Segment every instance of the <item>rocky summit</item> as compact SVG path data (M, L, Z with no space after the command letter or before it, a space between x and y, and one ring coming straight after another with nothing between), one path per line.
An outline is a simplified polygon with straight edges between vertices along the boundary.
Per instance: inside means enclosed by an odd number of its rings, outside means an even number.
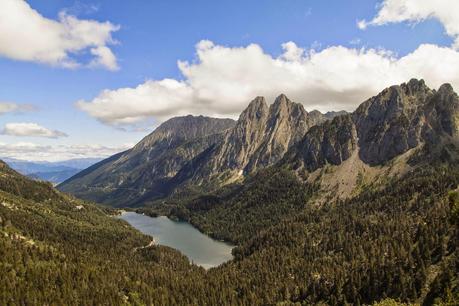
M311 127L326 120L325 116L319 113L320 115L310 116L301 104L290 101L283 93L269 107L263 97L258 97L251 102L247 108L240 116L234 128L228 131L223 139L202 163L199 171L195 174L194 179L201 180L223 175L227 178L236 178L273 164L280 160L291 146L299 141Z
M457 95L449 84L442 85L438 91L429 89L423 81L412 79L407 83L387 88L377 95L362 103L354 113L337 117L332 120L310 130L305 136L289 153L284 162L294 164L296 168L305 167L308 171L313 171L327 164L339 165L350 157L357 150L359 158L365 163L372 166L380 165L410 150L423 144L437 144L443 141L457 138L459 123L459 99Z

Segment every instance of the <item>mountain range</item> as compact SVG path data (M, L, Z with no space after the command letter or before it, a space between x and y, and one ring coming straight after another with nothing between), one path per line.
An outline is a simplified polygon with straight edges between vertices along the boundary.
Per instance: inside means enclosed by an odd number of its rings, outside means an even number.
M197 188L201 191L208 191L237 180L249 174L278 162L291 146L300 141L309 128L344 113L338 112L323 114L317 111L308 113L301 104L292 102L284 95L280 95L270 107L262 96L255 98L241 114L238 120L209 118L201 116L197 117L190 116L173 118L165 122L131 149L113 156L100 162L60 184L58 188L82 198L116 206L138 206L150 201L166 197L174 193Z
M317 111L308 113L301 104L290 101L285 95L280 95L269 107L263 97L256 97L241 114L237 121L192 116L173 118L164 123L130 150L115 155L87 169L59 185L59 189L85 199L120 207L145 205L177 194L190 195L214 191L226 185L242 181L259 170L276 164L288 166L311 180L313 172L327 165L348 165L350 173L346 178L347 187L338 187L341 194L347 188L349 193L353 188L360 172L375 172L377 168L421 145L434 145L457 138L458 116L457 96L450 85L446 84L435 90L428 88L423 80L413 79L406 83L388 88L364 102L352 113L341 112L322 114Z
M39 161L30 161L11 158L3 158L3 161L15 170L22 174L38 180L45 180L57 184L62 182L76 174L82 170L101 160L100 158L89 158L73 159L55 162Z
M189 116L174 118L165 122L131 149L94 164L63 183L56 190L51 184L26 178L0 161L0 304L29 304L193 305L457 305L459 300L459 103L459 97L448 83L432 90L421 80L414 80L390 87L365 101L354 112L325 114L305 111L302 106L281 95L270 105L261 97L255 98L236 120ZM163 215L188 222L212 237L234 243L234 259L207 271L191 263L176 250L151 243L150 239L114 216L120 211L109 206L122 207L151 215Z

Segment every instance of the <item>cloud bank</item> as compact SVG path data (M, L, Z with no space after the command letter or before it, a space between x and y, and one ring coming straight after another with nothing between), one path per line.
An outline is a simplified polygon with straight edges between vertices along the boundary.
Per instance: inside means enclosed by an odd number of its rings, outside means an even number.
M116 43L112 37L112 33L118 30L120 27L109 22L100 22L92 20L84 20L68 14L64 11L59 13L58 20L48 19L35 10L25 0L0 0L0 56L16 60L36 62L68 68L75 68L83 66L98 67L103 67L110 70L118 70L117 59L108 45ZM89 53L92 58L89 63L82 63L77 60L78 55Z
M92 157L102 158L107 157L132 147L132 144L123 145L116 147L112 147L97 145L60 145L56 146L42 145L24 142L10 144L6 143L0 143L0 157L4 158L5 157L33 161L56 161L80 158L94 158Z
M1 134L6 135L12 136L27 137L37 137L54 138L67 137L68 135L63 132L56 130L51 130L35 123L7 123L4 128L1 132Z
M90 101L81 100L76 103L77 107L104 123L113 125L130 124L151 118L162 121L174 116L186 114L199 114L223 117L236 117L255 96L262 95L272 102L279 93L284 93L295 101L303 103L308 110L317 109L322 111L337 110L352 110L363 101L388 86L401 83L413 78L424 78L430 86L437 87L445 82L449 82L459 89L459 54L455 49L424 43L411 53L397 58L392 52L382 49L349 48L342 46L332 46L320 51L303 49L292 42L283 43L283 53L276 58L268 54L256 43L243 47L227 47L205 40L196 44L196 59L192 62L177 62L183 78L177 79L149 80L133 88L123 88L103 91Z

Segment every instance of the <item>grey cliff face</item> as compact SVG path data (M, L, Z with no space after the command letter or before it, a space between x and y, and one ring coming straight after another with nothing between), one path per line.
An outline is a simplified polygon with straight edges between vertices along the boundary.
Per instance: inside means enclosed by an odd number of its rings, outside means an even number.
M413 80L405 84L390 87L377 96L363 103L355 112L354 116L358 131L360 152L360 156L363 161L371 165L383 163L415 147L424 142L434 143L447 136L455 136L458 130L457 121L458 108L459 104L457 96L449 84L442 85L438 91L429 89L422 80Z
M438 91L429 89L422 80L413 80L398 86L389 87L376 96L362 103L354 113L337 117L330 122L326 122L311 129L305 136L286 156L284 163L291 163L295 168L304 167L311 172L327 163L338 164L350 157L353 151L359 148L359 156L362 161L370 165L380 165L403 153L423 143L435 144L447 138L458 138L459 99L457 95L449 84L442 85Z
M432 96L433 92L425 85L424 81L411 80L409 83L391 87L386 89L378 95L364 102L353 114L356 124L359 138L360 158L365 162L371 165L375 165L387 161L400 154L420 144L423 123L422 116L423 110L427 102Z
M357 146L357 133L355 125L350 114L335 117L335 118L320 125L312 127L303 139L291 150L287 153L283 162L291 164L294 169L305 168L309 171L313 171L324 166L326 163L338 165L350 157Z
M215 152L215 155L211 157L211 162L216 171L222 170L222 168L243 168L247 162L248 158L253 154L263 138L266 127L269 114L269 108L264 98L262 97L258 97L252 101L244 112L240 116L234 128L230 130Z
M442 134L448 135L454 138L458 138L459 134L459 98L450 84L443 84L437 92L435 92L425 108L426 128L424 132L425 136L432 142L435 142L435 135Z
M312 117L306 112L302 104L292 102L282 93L269 108L264 98L259 97L252 101L247 108L241 115L235 127L227 134L222 143L218 145L203 167L203 173L208 177L229 170L238 171L242 173L250 173L259 169L273 164L279 161L291 146L298 142L313 125L326 120L324 116L318 118L318 116Z

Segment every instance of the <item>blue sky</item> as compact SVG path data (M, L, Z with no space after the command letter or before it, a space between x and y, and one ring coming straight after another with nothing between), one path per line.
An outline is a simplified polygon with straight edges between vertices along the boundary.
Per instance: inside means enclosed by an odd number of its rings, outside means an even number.
M116 62L88 65L96 57L88 51L91 45L82 45L80 50L66 52L80 67L68 67L60 61L38 59L36 54L24 55L27 59L17 59L13 49L0 52L0 102L32 106L24 110L6 111L0 116L0 122L3 132L0 136L0 155L30 159L59 159L110 154L137 142L159 123L173 116L188 113L233 117L256 95L271 96L285 91L308 110L318 108L322 110L343 109L351 110L371 94L380 90L391 80L375 81L368 86L357 79L351 83L345 76L351 66L366 66L355 73L384 69L385 63L373 68L370 63L372 56L381 61L394 61L394 83L409 76L431 78L434 87L445 80L435 74L431 76L414 64L400 63L399 59L409 56L424 44L431 46L436 53L440 48L438 59L445 58L440 52L447 52L455 64L457 49L452 47L458 33L444 30L450 25L442 11L425 17L415 12L400 22L392 15L361 30L356 24L360 20L372 21L382 9L383 1L356 0L344 1L281 0L251 1L157 1L27 0L28 5L45 20L59 21L62 12L79 20L92 20L101 23L108 22L113 26L109 33L111 41L105 36L99 46L107 47L116 58ZM344 89L332 82L325 88L289 86L289 78L296 65L305 72L300 75L306 78L310 71L311 50L322 55L325 59L314 61L315 65L326 65L326 50L337 61L336 70L343 70L343 74L327 78L327 74L333 67L319 68L327 80L335 78L347 84ZM289 71L265 81L281 85L272 93L260 84L234 96L211 82L203 85L208 80L218 79L231 85L231 92L237 91L240 79L252 84L251 76L276 74L278 64ZM96 100L103 90L116 90L121 88L133 89L120 98L117 91L99 105ZM340 57L354 50L358 53L348 66L342 67ZM288 59L282 45L287 42L293 42L288 51L300 50L300 56ZM266 57L272 62L264 68L265 58L255 67L245 68L258 60L243 63L243 59ZM177 64L177 60L186 61L191 69L187 75ZM149 80L147 93L137 93L135 88ZM173 80L172 86L152 83L166 78ZM6 31L0 28L0 43L5 43ZM106 114L105 109L122 108L115 114ZM28 41L18 42L18 48L29 48ZM168 104L160 109L144 103ZM419 57L409 57L406 62L419 62ZM250 44L256 44L260 49L246 50ZM213 42L196 47L202 40ZM225 66L232 71L230 76L226 76ZM27 18L20 11L15 18ZM36 127L45 128L49 132L37 131ZM208 60L213 59L207 68L203 63ZM335 46L343 46L343 50L335 50ZM173 94L184 91L178 98ZM12 2L21 2L24 0L6 0ZM31 51L35 41L30 41ZM368 54L369 50L374 50L375 54ZM36 124L26 126L17 123ZM215 63L221 57L221 64Z

